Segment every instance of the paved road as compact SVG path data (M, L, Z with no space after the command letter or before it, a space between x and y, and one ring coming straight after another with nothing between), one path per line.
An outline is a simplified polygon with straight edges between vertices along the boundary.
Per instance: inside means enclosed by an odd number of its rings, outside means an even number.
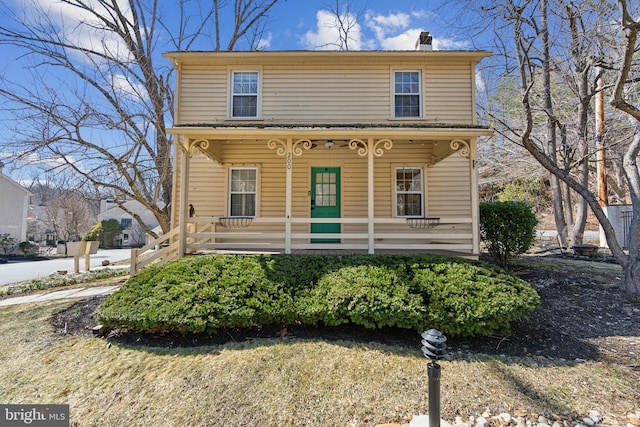
M10 262L7 264L0 264L0 286L23 281L36 279L48 276L60 270L66 270L71 273L74 271L74 260L72 256L67 258L55 258L50 260L34 261ZM103 260L108 260L112 263L123 260L130 259L131 249L115 249L111 250L100 250L94 255L90 255L90 266L92 269L96 267L102 267ZM80 271L84 271L85 262L84 257L80 257L79 263Z

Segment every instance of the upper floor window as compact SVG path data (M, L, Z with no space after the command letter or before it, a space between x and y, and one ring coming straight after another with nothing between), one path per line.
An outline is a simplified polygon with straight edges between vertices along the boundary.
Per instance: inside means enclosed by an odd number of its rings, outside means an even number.
M257 71L232 71L231 116L234 118L254 118L258 117L258 98L259 76Z
M253 217L256 215L257 195L257 169L253 168L234 168L230 170L230 216L248 216Z
M420 71L395 71L394 76L394 111L395 117L421 117L421 92Z
M124 230L129 229L132 225L132 218L121 218L120 223L121 221L121 228Z
M423 202L424 198L423 185L423 174L421 168L407 168L404 167L395 169L396 203L396 217L423 217Z

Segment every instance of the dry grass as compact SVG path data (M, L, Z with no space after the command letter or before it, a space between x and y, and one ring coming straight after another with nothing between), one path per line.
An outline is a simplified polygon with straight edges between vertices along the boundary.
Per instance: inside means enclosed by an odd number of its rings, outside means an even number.
M408 422L413 415L428 412L426 361L418 349L419 336L415 348L390 347L372 343L364 345L347 342L300 341L288 339L259 340L216 346L175 349L129 348L111 344L101 339L62 336L54 331L48 320L53 313L69 306L70 302L0 308L0 394L2 403L65 403L70 405L72 425L91 426L368 426L386 422ZM493 413L518 409L531 413L550 412L580 416L592 410L613 415L626 424L625 413L640 408L639 374L629 368L597 362L558 364L544 363L540 360L453 356L451 360L442 362L442 414L445 419L479 414L488 409Z

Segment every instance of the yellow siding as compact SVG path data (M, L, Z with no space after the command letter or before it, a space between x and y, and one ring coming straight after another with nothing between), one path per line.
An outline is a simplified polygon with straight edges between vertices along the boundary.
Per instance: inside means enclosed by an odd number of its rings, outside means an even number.
M225 205L224 203L226 191L225 185L226 181L224 168L209 159L204 154L200 154L191 158L190 168L189 189L189 203L193 204L196 210L196 215L201 217L210 216L225 216Z
M455 153L428 170L428 178L429 184L427 198L429 209L428 215L436 217L471 217L472 213L469 160ZM471 232L472 224L459 224L457 225L440 225L440 229L454 232Z
M227 175L229 167L257 167L259 171L258 217L281 218L285 217L286 193L285 189L286 167L284 157L277 156L275 150L268 149L265 141L244 141L233 144L223 144L222 151L226 163L223 167L201 154L191 158L190 169L189 202L195 205L197 217L227 216ZM456 153L433 166L427 166L431 153L431 144L397 142L391 150L374 159L374 182L375 194L374 210L376 218L393 218L395 209L393 184L395 167L423 167L425 179L425 216L467 218L471 216L471 200L469 160ZM343 218L366 218L368 203L368 183L367 158L358 156L356 152L338 145L330 150L320 145L310 150L305 150L301 156L293 158L292 181L292 213L294 218L308 218L310 214L310 199L309 195L311 168L324 166L341 168L341 205ZM376 226L376 233L413 233L404 223L400 225L380 224ZM442 224L437 229L442 232L455 233L470 232L471 224ZM254 232L264 232L283 231L283 224L253 224L246 230ZM343 224L342 233L366 233L366 224ZM309 225L294 224L292 232L308 232ZM179 206L180 197L178 193L174 206ZM180 169L176 167L176 178L180 178ZM386 239L385 243L392 243L393 239Z
M470 179L469 160L459 155L455 153L433 167L429 168L428 174L429 186L428 198L429 210L429 215L434 216L471 216L471 200Z
M378 122L388 120L390 112L390 87L389 66L373 66L366 70L342 68L298 68L293 72L287 68L264 68L262 81L263 85L262 111L264 119L291 122L337 123L354 122Z
M471 62L459 62L450 64L425 65L407 64L388 65L368 64L364 65L314 66L292 64L260 67L261 77L261 115L257 122L330 124L335 123L399 123L393 116L392 70L413 69L422 71L424 117L412 122L438 123L473 124L473 82ZM199 124L234 123L229 118L229 74L231 69L257 69L253 66L225 67L184 64L180 71L177 109L181 124Z
M427 116L438 122L464 124L473 123L473 82L471 74L471 68L468 64L450 65L427 65L425 76L425 106Z
M226 67L200 66L190 66L184 65L181 70L178 89L179 97L177 101L178 116L183 123L212 123L228 117L228 76Z

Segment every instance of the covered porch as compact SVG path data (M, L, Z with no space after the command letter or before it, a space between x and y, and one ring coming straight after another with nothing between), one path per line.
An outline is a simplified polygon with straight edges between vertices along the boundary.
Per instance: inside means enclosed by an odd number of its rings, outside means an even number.
M176 168L178 188L174 188L173 230L132 254L132 274L144 265L159 259L166 260L200 252L341 253L398 253L425 252L477 258L480 252L476 160L476 137L491 134L485 127L428 127L411 125L390 127L360 128L332 125L308 127L269 126L253 127L221 126L193 126L174 128L170 131L176 135ZM199 212L198 205L192 208L196 190L190 184L193 157L204 155L218 167L228 168L238 164L232 155L234 148L243 147L261 161L245 160L241 165L257 165L261 174L279 178L261 178L261 197L274 199L276 208L261 206L254 215L230 215L228 206L216 215ZM396 197L391 176L406 165L419 165L424 168L422 208L419 215L400 215L389 199ZM323 199L311 191L323 185L306 176L312 174L315 166L328 164L348 172L338 176L338 182L344 190L337 195L341 207L335 216L316 216L314 211ZM426 199L438 197L434 189L440 184L440 192L446 192L447 176L461 177L453 185L462 186L464 209L448 209ZM428 173L451 155L463 159L437 176ZM229 181L217 184L229 188Z

